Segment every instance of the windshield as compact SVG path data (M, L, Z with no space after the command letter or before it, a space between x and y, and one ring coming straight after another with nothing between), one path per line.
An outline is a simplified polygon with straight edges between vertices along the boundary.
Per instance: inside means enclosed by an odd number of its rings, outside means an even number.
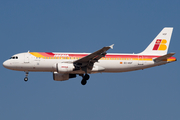
M13 56L9 59L18 59L18 57L17 56Z

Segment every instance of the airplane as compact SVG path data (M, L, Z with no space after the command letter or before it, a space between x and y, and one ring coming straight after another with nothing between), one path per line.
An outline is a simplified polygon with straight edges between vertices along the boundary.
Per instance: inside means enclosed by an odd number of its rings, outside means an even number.
M21 53L13 55L10 59L6 60L3 64L4 67L11 70L24 71L26 76L25 75L24 81L28 81L28 72L53 72L53 79L56 81L63 81L74 78L78 75L82 77L81 85L85 85L90 77L89 74L95 73L110 72L110 73L125 72L139 70L157 66L169 63L176 61L176 57L172 57L175 53L167 53L170 42L173 29L172 27L166 27L162 29L162 30L149 45L143 52L136 54L131 54L107 53L106 51L113 48L114 44L110 45L111 46L104 47L92 53L70 53L62 52L64 53L52 52L29 52Z

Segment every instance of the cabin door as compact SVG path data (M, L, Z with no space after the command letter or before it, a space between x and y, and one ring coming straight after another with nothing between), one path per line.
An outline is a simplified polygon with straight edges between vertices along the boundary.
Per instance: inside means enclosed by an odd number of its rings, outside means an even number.
M143 65L143 57L144 56L140 55L138 57L138 65Z
M24 63L29 63L29 54L25 54L24 59Z

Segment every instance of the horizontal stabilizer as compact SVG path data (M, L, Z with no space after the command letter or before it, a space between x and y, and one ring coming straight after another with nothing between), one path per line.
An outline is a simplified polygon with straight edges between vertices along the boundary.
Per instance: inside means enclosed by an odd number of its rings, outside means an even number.
M155 62L159 62L167 59L174 55L176 53L170 53L165 55L164 55L160 57L154 59Z

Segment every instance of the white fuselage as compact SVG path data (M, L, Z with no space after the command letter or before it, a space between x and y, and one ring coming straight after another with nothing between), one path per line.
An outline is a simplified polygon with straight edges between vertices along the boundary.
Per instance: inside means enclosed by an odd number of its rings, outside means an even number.
M108 72L124 72L138 70L160 65L165 64L170 62L172 61L163 61L156 63L153 60L153 58L147 60L145 59L146 55L141 55L141 57L137 54L107 54L106 56L110 55L114 55L119 56L119 59L115 58L107 58L105 57L101 59L97 62L94 65L92 70L88 70L88 73ZM74 63L72 62L76 60L81 58L74 58L76 57L68 58L64 57L60 58L53 57L49 58L45 57L43 58L34 56L28 52L26 53L22 53L14 55L15 58L13 60L13 58L6 60L3 64L4 67L13 70L22 71L31 72L29 71L38 72L57 72L56 65L58 63ZM78 71L72 71L67 73L76 74L82 74L85 72L81 70L76 70ZM72 53L75 54L84 54L86 55L90 53ZM130 57L127 58L123 57L121 59L121 56L132 56L132 58ZM64 54L73 54L71 53L57 53L61 55Z
M71 78L75 78L78 73L82 78L81 84L84 86L89 78L89 74L93 73L110 72L125 72L143 69L160 65L176 61L176 57L172 57L175 53L167 53L173 29L172 27L165 27L155 38L144 51L138 54L107 54L107 50L113 49L114 44L102 48L92 53L65 53L43 52L33 52L21 53L14 55L8 60L3 63L3 66L8 69L22 71L26 71L26 76L24 79L26 82L28 79L28 73L32 71L33 72L53 72L53 79L57 81L63 81L67 80Z

